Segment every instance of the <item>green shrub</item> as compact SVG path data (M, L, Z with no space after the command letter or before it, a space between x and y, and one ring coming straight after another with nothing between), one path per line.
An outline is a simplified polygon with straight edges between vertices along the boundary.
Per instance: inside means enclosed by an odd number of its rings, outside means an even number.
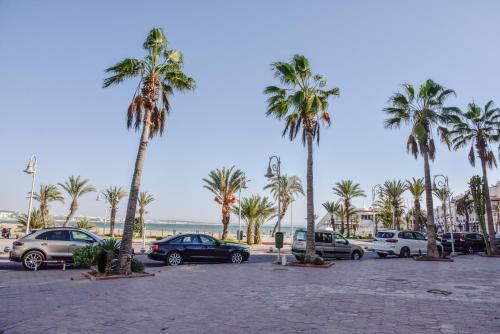
M313 261L313 264L318 265L323 265L325 264L325 260L321 257L315 257Z
M101 247L98 245L89 245L84 247L73 249L73 259L75 267L88 268L97 264L99 256L101 252Z
M300 254L296 254L295 256L296 260L300 262L301 263L303 263L305 259L305 254L301 253Z
M164 237L156 237L155 239L158 241L164 239Z
M144 268L145 268L144 264L139 260L135 258L132 258L131 263L131 271L134 272L144 272Z

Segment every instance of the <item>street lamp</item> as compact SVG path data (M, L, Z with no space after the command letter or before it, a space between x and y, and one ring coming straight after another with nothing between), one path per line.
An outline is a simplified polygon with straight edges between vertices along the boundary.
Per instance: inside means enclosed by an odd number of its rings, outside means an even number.
M240 178L239 182L238 197L239 208L238 209L238 224L239 226L237 235L237 239L240 244L241 242L241 235L242 237L241 228L241 189L247 189L247 182L250 182L250 180L246 178L244 174Z
M439 188L445 189L445 197L443 200L443 210L444 226L446 227L446 199L451 206L450 197L450 193L451 194L449 186L448 177L444 175L439 174L434 176L433 181L433 187L436 191ZM450 225L448 231L450 234L451 245L452 249L451 256L455 256L454 242L453 227L453 220L451 220ZM450 219L451 217L451 207L449 205L450 213Z
M265 177L269 179L276 176L278 183L278 192L277 190L278 196L278 226L277 228L278 232L281 232L281 195L280 191L281 179L281 162L280 157L274 155L269 157L268 168ZM280 248L278 248L278 255L277 260L279 264L281 261L281 255ZM272 161L275 160L275 162Z
M24 172L32 175L32 184L30 197L29 206L28 216L27 219L26 234L28 234L30 229L30 225L32 206L34 191L35 178L36 174L37 164L37 157L33 154L30 159L26 168Z
M375 207L375 200L376 198L378 193L382 191L382 186L379 184L377 184L372 187L372 208L374 216L374 238L378 230L377 221Z
M105 231L107 219L107 214L108 208L106 204L105 206L105 210L104 221L103 234L105 237ZM98 202L102 201L106 201L105 197L100 193L99 192L96 198L97 203Z

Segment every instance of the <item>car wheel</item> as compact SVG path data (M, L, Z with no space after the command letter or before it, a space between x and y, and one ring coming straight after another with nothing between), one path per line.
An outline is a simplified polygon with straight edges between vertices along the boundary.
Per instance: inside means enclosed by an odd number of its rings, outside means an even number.
M30 270L34 270L40 267L45 259L45 258L44 254L39 251L29 251L23 256L23 260L22 262L25 269Z
M387 255L386 253L382 253L378 252L377 254L380 258L384 258L388 256Z
M243 262L243 256L241 252L237 251L236 251L231 254L230 262L235 264L239 264Z
M361 255L359 251L354 251L351 256L352 260L359 260L361 259Z
M172 252L168 254L166 263L170 266L174 266L181 265L183 261L182 258L181 254L177 252Z
M405 257L410 257L410 249L407 247L403 247L400 252L400 257L407 258Z
M474 254L474 250L472 246L469 246L467 250L467 254L472 254L470 255Z

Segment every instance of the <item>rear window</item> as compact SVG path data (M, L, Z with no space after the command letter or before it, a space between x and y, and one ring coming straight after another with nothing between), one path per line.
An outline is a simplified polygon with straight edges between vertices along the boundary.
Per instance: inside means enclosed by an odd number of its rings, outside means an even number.
M377 238L392 238L394 237L394 233L390 232L377 232L376 237Z
M50 231L43 233L36 237L36 239L41 240L63 241L69 241L69 234L67 230L52 230L54 231Z
M317 232L315 234L315 241L321 243L331 243L333 242L333 238L331 233Z
M307 240L307 236L306 231L296 231L295 236L294 240L295 239L297 241L305 241Z

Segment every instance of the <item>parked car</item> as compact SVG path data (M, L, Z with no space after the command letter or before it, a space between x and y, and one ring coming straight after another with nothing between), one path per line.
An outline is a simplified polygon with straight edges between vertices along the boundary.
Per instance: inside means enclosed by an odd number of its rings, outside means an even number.
M453 232L453 239L454 248L455 252L461 252L465 254L472 254L476 252L482 252L486 250L486 245L483 237L481 234L474 232ZM443 237L441 242L443 247L446 252L451 253L452 250L451 233L445 233Z
M351 243L339 233L328 230L317 230L315 234L316 254L326 259L349 259L360 260L364 254L362 247ZM297 229L294 234L292 246L292 252L295 256L299 256L301 254L305 254L306 247L307 231L306 229Z
M396 255L402 257L409 257L413 255L427 254L427 249L428 239L421 233L416 231L404 230L390 230L388 231L381 231L376 233L373 245L373 251L380 257L384 258L390 255ZM443 251L443 247L439 241L437 241L438 252L441 255Z
M151 247L148 257L153 260L165 262L168 265L174 266L182 264L183 262L222 261L229 261L233 263L241 263L248 260L250 255L249 248L238 244L229 243L220 241L208 235L200 234L181 234L163 239L154 243Z
M12 247L9 253L9 257L10 261L21 262L26 269L30 270L34 270L42 265L44 261L62 260L72 262L72 251L77 248L92 244L97 244L104 241L94 234L88 231L70 227L59 227L57 228L50 228L33 231L27 235L13 242Z

